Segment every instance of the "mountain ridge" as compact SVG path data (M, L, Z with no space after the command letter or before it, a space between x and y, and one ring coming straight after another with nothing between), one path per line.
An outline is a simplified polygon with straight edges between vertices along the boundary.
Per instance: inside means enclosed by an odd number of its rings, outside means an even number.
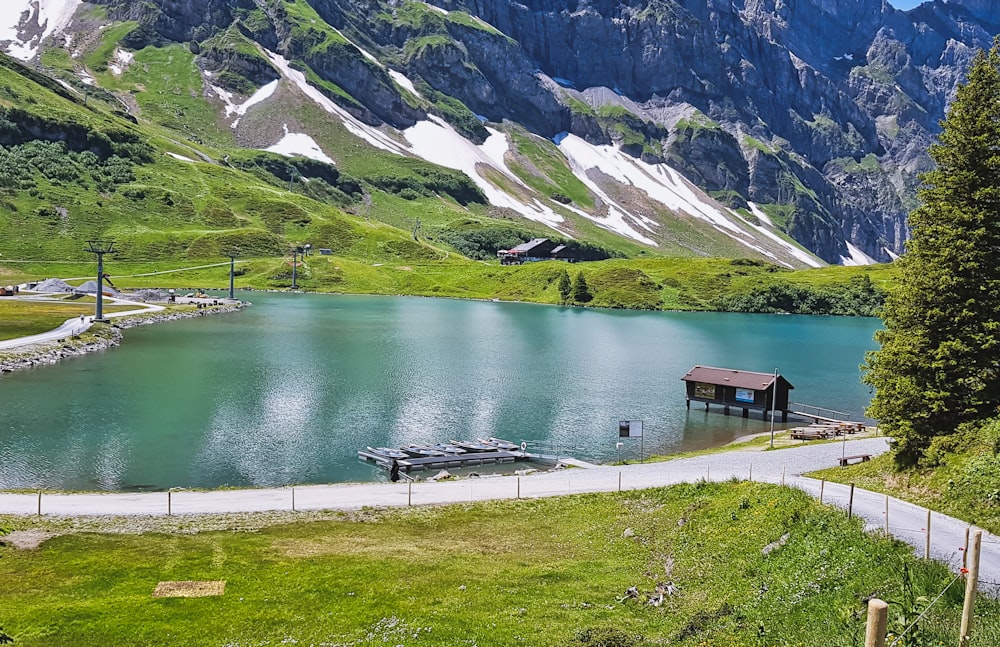
M718 2L489 1L377 2L361 7L339 0L288 3L275 0L140 2L129 0L99 0L110 21L136 20L117 53L184 42L195 54L209 101L236 102L223 96L250 97L274 80L325 97L323 110L371 145L404 156L415 156L465 172L493 205L571 236L584 235L578 217L658 252L687 243L673 235L665 218L700 222L753 253L795 264L817 264L788 244L791 238L830 263L886 261L901 253L918 171L930 168L926 152L946 103L975 48L989 42L986 20L998 2L932 2L903 13L880 1ZM545 148L573 172L576 201L519 150L511 131L551 140L556 148ZM267 142L245 129L252 117L229 120L235 140L270 149L296 134L284 114L266 126ZM685 192L671 166L715 199L687 195L683 205L667 196ZM330 144L306 147L343 166ZM243 111L262 112L270 96ZM449 150L434 150L434 141L451 141ZM947 39L964 29L968 43ZM64 69L90 74L71 60ZM828 39L815 37L818 29L830 31ZM574 143L576 161L564 143Z

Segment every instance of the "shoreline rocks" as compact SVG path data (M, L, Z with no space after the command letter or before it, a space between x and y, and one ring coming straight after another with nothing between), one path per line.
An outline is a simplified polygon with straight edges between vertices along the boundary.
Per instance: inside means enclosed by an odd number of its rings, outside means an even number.
M94 325L81 337L69 337L51 342L29 345L0 352L0 375L34 367L54 364L64 359L80 356L95 352L103 351L119 346L124 337L124 329L170 321L238 311L248 304L242 302L238 304L215 306L184 312L173 312L163 311L126 317L115 320L109 325Z

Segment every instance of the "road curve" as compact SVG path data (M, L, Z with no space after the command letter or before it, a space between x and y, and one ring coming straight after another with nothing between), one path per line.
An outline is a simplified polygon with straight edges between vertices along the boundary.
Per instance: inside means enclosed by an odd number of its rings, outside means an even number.
M792 485L818 498L821 482L801 475L807 472L837 465L842 454L879 454L888 450L886 438L868 438L835 443L815 444L764 452L739 450L644 464L573 469L512 477L470 478L443 482L353 483L244 490L176 491L144 493L34 494L0 492L0 514L60 516L202 514L288 510L355 510L365 507L397 507L564 495L582 493L640 489L701 480L724 481L735 479ZM889 533L914 547L916 553L923 557L927 540L927 510L904 501L865 490L854 489L852 513L866 521L869 531L885 530L887 508ZM930 557L945 563L956 573L962 566L968 523L942 514L931 513ZM984 531L979 581L984 589L1000 593L1000 538ZM823 487L823 503L847 508L850 486L827 483Z

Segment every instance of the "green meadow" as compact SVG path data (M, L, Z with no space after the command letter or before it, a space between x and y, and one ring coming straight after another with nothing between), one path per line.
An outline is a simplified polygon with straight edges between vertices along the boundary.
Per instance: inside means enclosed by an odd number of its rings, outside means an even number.
M127 645L617 645L825 645L861 645L867 599L874 595L892 601L890 629L897 631L954 579L943 566L914 558L908 545L863 531L862 523L795 490L744 482L700 483L625 493L337 514L165 518L158 520L63 520L0 518L6 529L69 531L30 550L0 548L0 626L21 646L74 644ZM920 645L956 644L961 586L952 586L920 624ZM153 598L158 582L224 581L224 595L198 598ZM971 645L996 645L1000 635L996 601L980 598L977 609L977 631ZM659 585L670 590L659 606L650 603ZM136 526L160 524L137 535Z

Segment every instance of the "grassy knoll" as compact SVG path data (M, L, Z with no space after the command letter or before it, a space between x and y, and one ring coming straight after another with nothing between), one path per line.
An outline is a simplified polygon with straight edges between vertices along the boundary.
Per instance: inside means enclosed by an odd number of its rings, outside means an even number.
M924 461L914 468L897 472L890 454L878 457L868 462L846 468L833 468L814 473L809 476L845 483L854 483L859 487L888 494L961 519L995 533L1000 533L1000 419L994 419L979 427L965 430L936 440Z
M904 544L863 532L861 523L794 490L754 483L698 484L635 492L363 513L256 528L254 518L229 518L223 531L197 531L211 519L171 519L175 530L135 535L90 533L59 536L30 551L0 548L0 620L19 645L85 644L258 645L293 644L382 645L858 645L864 630L864 598L874 594L897 602L895 611L912 611L904 585L910 583L913 596L936 594L952 579L942 566L916 560ZM961 603L957 586L933 608L924 626L928 640L953 643ZM226 580L224 596L168 600L150 596L158 581ZM995 601L980 600L974 645L993 645L1000 636L1000 616ZM659 582L673 582L679 590L658 608L645 602ZM66 522L8 518L0 522L12 529ZM640 591L639 600L618 601L632 585Z
M82 315L94 315L93 298L90 303L82 302L52 301L39 302L18 301L0 297L0 340L10 339L37 334L57 328L70 318ZM108 306L103 307L105 313L134 309L134 306Z

